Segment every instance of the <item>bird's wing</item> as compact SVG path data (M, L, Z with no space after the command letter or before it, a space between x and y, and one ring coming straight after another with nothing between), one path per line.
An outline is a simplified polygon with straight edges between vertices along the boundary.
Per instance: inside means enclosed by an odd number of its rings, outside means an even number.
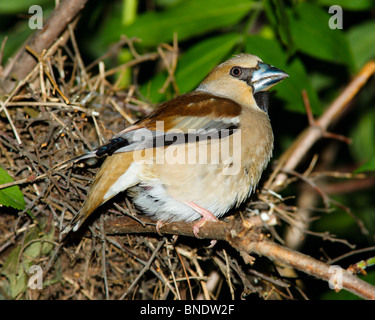
M164 103L156 110L143 119L128 127L117 134L106 144L93 151L72 160L75 162L88 158L127 152L155 147L156 146L166 146L171 144L184 142L215 137L221 138L225 135L233 134L233 130L239 128L239 116L241 112L241 106L231 100L195 90L194 92L183 95ZM213 133L219 133L214 136Z

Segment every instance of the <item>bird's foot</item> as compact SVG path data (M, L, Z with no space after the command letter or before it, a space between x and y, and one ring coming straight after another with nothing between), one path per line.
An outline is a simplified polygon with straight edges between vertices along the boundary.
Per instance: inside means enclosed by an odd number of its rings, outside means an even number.
M209 218L203 217L196 223L194 224L193 229L193 233L196 238L201 238L198 235L200 229L207 221L216 222L219 220L217 218L213 216L213 218Z
M161 234L160 228L163 226L163 222L160 220L159 219L156 223L156 229L157 233L161 236L163 236L162 232Z
M218 220L211 212L203 208L192 202L187 202L185 203L200 214L202 215L202 217L193 227L193 233L196 238L199 238L198 233L199 233L199 229L208 221L217 222Z

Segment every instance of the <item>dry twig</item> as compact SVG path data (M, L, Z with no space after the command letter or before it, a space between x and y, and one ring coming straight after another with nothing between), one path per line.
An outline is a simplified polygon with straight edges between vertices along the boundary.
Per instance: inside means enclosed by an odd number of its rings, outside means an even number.
M55 43L56 39L64 32L68 25L84 7L87 0L62 0L58 7L56 7L42 29L37 32L27 41L26 45L33 49L35 52L40 53L49 48ZM34 67L36 62L34 58L27 53L27 52L24 46L19 51L9 63L4 67L2 86L5 92L10 92L14 87L14 83L11 78L15 78L19 80L24 79Z

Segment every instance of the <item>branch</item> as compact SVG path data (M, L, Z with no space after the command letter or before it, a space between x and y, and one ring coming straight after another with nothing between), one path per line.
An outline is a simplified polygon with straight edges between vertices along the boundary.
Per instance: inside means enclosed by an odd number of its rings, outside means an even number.
M332 103L315 123L313 125L310 117L310 126L305 129L297 138L294 142L283 154L280 158L276 169L266 183L265 188L277 191L285 182L288 176L282 172L294 170L302 160L313 145L321 138L327 135L327 130L330 125L342 115L347 108L348 104L375 72L375 60L371 60L363 67L356 77L352 80L341 94Z
M242 220L229 217L226 221L208 222L201 227L199 233L200 237L206 239L213 239L226 241L234 248L239 251L246 262L252 262L253 260L249 255L253 253L266 257L273 261L281 262L291 267L322 280L329 281L333 279L334 273L331 265L322 262L311 257L280 245L268 240L261 230L263 223L259 217L253 217L246 220ZM129 217L118 217L104 220L104 230L106 234L111 235L116 234L116 235L132 233L156 233L156 223L143 217L144 225ZM340 284L344 289L353 293L365 299L375 299L375 287L351 274L350 272L343 269L338 269L342 271L342 283L337 283L337 289L341 289ZM193 230L194 223L167 223L163 224L159 231L164 234L189 236L194 237Z
M121 217L109 219L104 222L104 229L106 234L118 235L132 233L157 233L155 220L150 220L143 216L141 218L142 222L126 216L125 217ZM217 221L215 224L207 223L201 228L200 227L199 236L203 239L210 239L225 240L226 234L226 226L231 225L223 221ZM196 222L187 223L181 222L176 222L172 223L163 223L159 229L159 233L169 235L180 235L194 237L193 230L193 226Z
M65 30L72 21L83 8L88 0L63 0L54 10L42 29L32 35L26 43L8 63L4 69L4 77L2 85L5 92L10 92L15 86L14 78L18 81L25 78L38 61L24 49L27 45L29 47L35 52L39 54L48 49Z
M335 274L338 270L329 265L322 262L311 257L283 246L277 244L266 239L250 242L242 240L236 249L242 248L249 252L254 252L262 256L265 256L271 260L281 262L291 267L318 278L327 281L333 281ZM364 299L375 300L375 286L372 285L358 278L348 271L340 268L337 268L340 270L342 283L337 282L337 288L338 290L342 288Z

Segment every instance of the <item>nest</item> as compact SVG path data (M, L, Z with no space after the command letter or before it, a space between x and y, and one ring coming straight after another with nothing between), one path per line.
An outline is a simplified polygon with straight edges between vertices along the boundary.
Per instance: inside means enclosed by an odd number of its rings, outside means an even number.
M140 55L134 50L133 39L124 38L114 49L127 45L133 55L133 60L107 71L102 57L86 67L83 63L71 29L71 43L66 44L62 37L40 55L27 46L28 53L38 63L25 77L14 83L10 93L1 98L0 115L0 167L6 171L0 184L0 197L8 196L0 216L1 237L0 242L0 298L11 299L203 299L234 299L258 297L265 299L283 299L306 298L297 283L295 270L290 269L286 278L285 264L328 281L330 273L327 265L294 251L284 248L270 240L283 241L274 227L280 221L306 231L306 222L296 212L300 209L290 205L270 188L261 188L253 198L221 221L204 227L200 233L204 239L222 239L211 249L209 240L193 238L191 225L180 223L163 226L159 235L155 229L155 223L141 214L123 194L99 209L78 232L61 241L60 232L81 207L101 161L85 161L74 165L67 161L104 143L116 133L149 113L154 107L138 92L135 83L121 89L121 74L131 67L136 71L144 61L160 61L170 75L161 90L171 87L176 89L173 74L176 67L178 50L176 46L160 45L157 52ZM283 175L291 174L292 178L282 180L282 188L299 178L314 187L322 197L327 211L331 200L310 179L315 159L304 174L284 170ZM356 277L347 275L347 283L353 283L357 294L367 297L375 297L375 289L357 281ZM249 256L253 252L282 263L274 264L267 259ZM280 166L273 168L269 182L280 173ZM116 52L112 47L105 58ZM324 237L339 242L325 233ZM118 74L117 80L111 77Z
M60 243L59 235L63 227L80 209L101 161L90 161L74 165L65 162L106 142L115 133L147 114L153 108L137 91L133 85L121 90L118 86L119 82L111 83L111 75L125 70L131 66L135 68L145 61L159 59L170 69L175 63L176 49L163 44L157 52L141 56L136 54L131 62L110 70L105 70L105 65L100 59L87 67L83 65L78 48L55 44L55 48L40 56L28 48L29 52L38 62L36 66L8 96L1 114L0 131L0 165L15 180L8 182L8 186L22 193L24 201L17 210L10 205L1 209L0 222L2 236L0 242L0 258L2 263L1 296L10 299L209 299L245 297L254 292L263 298L275 293L275 288L287 288L290 284L270 277L257 271L246 263L239 253L226 243L219 243L212 249L208 249L209 241L180 236L148 234L139 230L137 234L115 234L104 229L113 228L113 218L139 214L128 199L123 194L97 212L79 232ZM41 283L38 277L36 265L43 270ZM245 205L241 210L244 215L251 208ZM154 224L140 215L137 219ZM128 45L133 49L131 41L127 40ZM291 296L278 290L281 295ZM172 55L173 60L165 58ZM112 219L108 226L107 219Z

